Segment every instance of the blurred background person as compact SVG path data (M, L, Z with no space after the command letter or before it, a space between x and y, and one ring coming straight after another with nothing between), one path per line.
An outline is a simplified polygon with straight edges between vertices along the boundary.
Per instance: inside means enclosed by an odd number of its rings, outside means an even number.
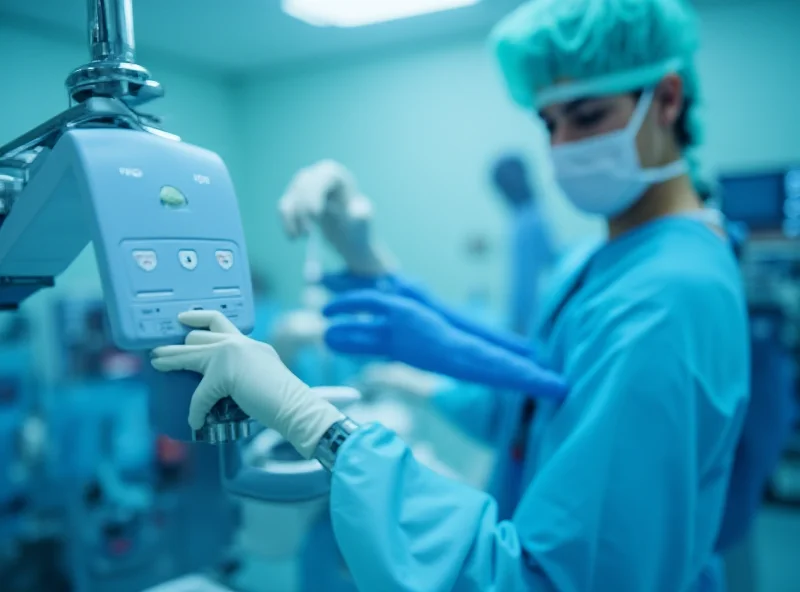
M517 154L508 154L494 163L492 170L492 181L508 212L510 230L509 235L510 258L508 272L510 278L509 321L511 329L520 335L527 336L538 311L538 305L542 288L542 279L546 277L556 258L552 234L542 211L540 201L532 187L530 176L523 158Z

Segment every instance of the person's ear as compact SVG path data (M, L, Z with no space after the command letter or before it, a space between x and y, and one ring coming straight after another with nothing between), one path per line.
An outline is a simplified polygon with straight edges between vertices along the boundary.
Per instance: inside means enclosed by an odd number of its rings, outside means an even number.
M656 88L654 102L658 109L658 121L661 126L666 127L671 127L676 123L682 110L684 101L683 94L684 89L682 80L680 76L676 74L669 74L663 78Z

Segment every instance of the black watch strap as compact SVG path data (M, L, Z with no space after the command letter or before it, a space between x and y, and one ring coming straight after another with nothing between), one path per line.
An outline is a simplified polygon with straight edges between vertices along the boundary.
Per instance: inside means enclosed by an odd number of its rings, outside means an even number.
M350 435L360 427L357 424L348 418L342 420L333 424L322 436L317 446L314 454L314 458L319 461L326 470L332 473L340 447Z

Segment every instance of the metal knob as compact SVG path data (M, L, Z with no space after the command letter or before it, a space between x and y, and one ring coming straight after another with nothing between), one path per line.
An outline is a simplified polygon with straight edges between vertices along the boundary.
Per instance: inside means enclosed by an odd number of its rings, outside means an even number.
M211 444L217 444L236 441L250 436L252 432L252 420L229 396L217 402L208 415L204 426L199 430L195 430L192 435L193 441Z
M130 107L138 106L163 96L164 92L160 84L151 78L150 73L143 67L132 63L108 61L95 61L82 66L74 70L67 78L66 85L70 98L77 103L81 103L92 97L96 96L118 98Z
M253 421L229 396L217 402L207 416L205 425L199 430L194 431L192 435L192 441L212 444L218 444L234 442L238 440L250 437L253 433ZM338 407L342 407L360 400L360 393L349 387L318 387L313 390L320 396Z

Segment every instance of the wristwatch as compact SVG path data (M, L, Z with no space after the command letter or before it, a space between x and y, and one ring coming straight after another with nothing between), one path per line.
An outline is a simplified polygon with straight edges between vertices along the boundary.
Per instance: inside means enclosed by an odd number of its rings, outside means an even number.
M332 472L340 447L351 434L359 428L358 424L346 417L340 421L333 424L322 436L315 450L314 457L327 471Z

